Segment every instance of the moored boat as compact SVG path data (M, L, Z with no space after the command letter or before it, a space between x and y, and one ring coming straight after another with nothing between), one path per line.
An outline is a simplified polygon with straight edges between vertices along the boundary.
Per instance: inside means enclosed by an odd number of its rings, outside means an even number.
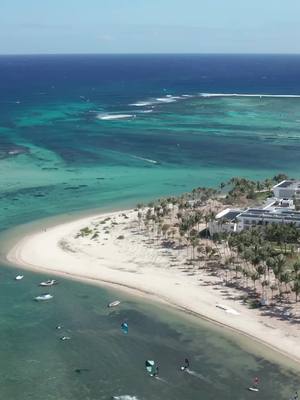
M43 294L35 297L34 299L37 301L43 301L52 299L54 297L51 294L47 293L48 294Z
M108 306L109 308L118 306L121 302L117 300L115 301L114 301L108 304Z
M22 275L17 275L15 278L15 280L21 280L25 277Z
M39 286L52 286L57 284L59 283L55 280L54 279L50 280L44 281L39 284Z

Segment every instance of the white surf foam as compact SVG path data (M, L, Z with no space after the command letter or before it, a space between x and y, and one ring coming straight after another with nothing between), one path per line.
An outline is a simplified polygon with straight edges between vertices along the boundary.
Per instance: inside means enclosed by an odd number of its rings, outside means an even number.
M201 97L247 97L266 98L300 98L300 95L284 94L249 94L229 93L199 93L200 98Z
M157 102L162 103L170 103L175 102L179 99L181 98L177 96L166 95L165 97L157 98L156 99Z
M177 101L178 100L183 99L186 95L184 97L182 96L174 96L169 94L163 97L159 97L157 98L140 101L133 103L130 104L130 106L142 107L160 104L165 103L172 103Z
M113 396L112 399L119 400L139 400L138 397L129 395L121 395L119 396Z
M152 109L148 110L143 110L137 111L137 112L145 114L150 113L154 112L153 111Z
M152 101L139 101L141 102L131 103L130 106L142 107L152 105L156 103Z
M142 161L146 161L146 162L154 164L158 164L158 161L154 160L141 157L137 156L131 156L134 158Z
M127 119L131 119L137 117L133 114L98 114L97 117L98 119L103 120L112 120Z
M263 94L265 93L260 94L242 93L210 93L202 92L197 94L184 94L175 96L168 94L162 97L152 98L145 100L135 102L130 104L130 106L139 107L153 107L162 104L174 103L175 102L185 100L192 98L202 97L207 98L219 97L254 98L300 98L300 95L294 94ZM151 113L153 110L146 110L145 112Z

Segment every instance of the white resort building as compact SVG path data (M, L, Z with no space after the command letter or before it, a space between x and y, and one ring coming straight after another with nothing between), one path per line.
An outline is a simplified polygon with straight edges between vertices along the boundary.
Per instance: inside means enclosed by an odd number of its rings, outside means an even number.
M300 181L296 180L284 180L273 187L272 190L276 199L289 199L300 198Z
M255 208L249 208L245 210L227 208L216 215L215 220L209 222L208 227L210 235L225 232L239 232L257 225L265 225L274 223L287 224L291 223L300 228L300 212L295 210L294 199L300 198L300 181L289 180L285 180L274 186L272 190L274 194L274 198L269 198L263 206Z
M300 228L300 212L292 210L281 208L270 208L272 207L264 209L260 208L250 208L244 211L237 216L238 225L239 231L258 225L265 225L273 223L277 223L286 224L292 223Z
M214 220L209 222L208 224L208 228L210 235L213 235L226 232L226 233L233 232L239 232L240 230L238 226L237 216L241 214L243 210L239 209L233 209L227 208L216 215Z

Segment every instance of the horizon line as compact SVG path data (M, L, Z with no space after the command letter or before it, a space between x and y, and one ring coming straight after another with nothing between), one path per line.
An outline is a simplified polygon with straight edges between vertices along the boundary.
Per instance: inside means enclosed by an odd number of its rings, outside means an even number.
M173 55L180 56L196 55L211 56L225 55L232 56L300 56L300 53L266 53L261 52L257 53L243 52L245 53L223 52L178 52L180 53L172 52L153 52L145 53L131 52L99 53L95 52L69 53L58 52L58 53L52 52L54 53L0 53L0 57L11 56L85 56L107 56L105 55L114 56L152 56L158 55L163 56Z

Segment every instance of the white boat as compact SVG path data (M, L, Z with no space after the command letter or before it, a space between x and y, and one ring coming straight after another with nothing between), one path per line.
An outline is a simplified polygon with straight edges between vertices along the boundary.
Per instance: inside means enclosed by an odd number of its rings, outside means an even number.
M35 298L36 301L43 301L52 299L54 297L50 294L45 294L37 296Z
M56 280L53 279L51 280L44 281L39 284L39 286L52 286L58 283Z
M15 280L21 280L25 277L22 275L17 275L15 278Z
M257 392L260 390L257 388L253 387L249 387L248 390L250 391Z
M118 306L121 302L117 300L115 301L114 301L108 304L108 306L109 308Z

